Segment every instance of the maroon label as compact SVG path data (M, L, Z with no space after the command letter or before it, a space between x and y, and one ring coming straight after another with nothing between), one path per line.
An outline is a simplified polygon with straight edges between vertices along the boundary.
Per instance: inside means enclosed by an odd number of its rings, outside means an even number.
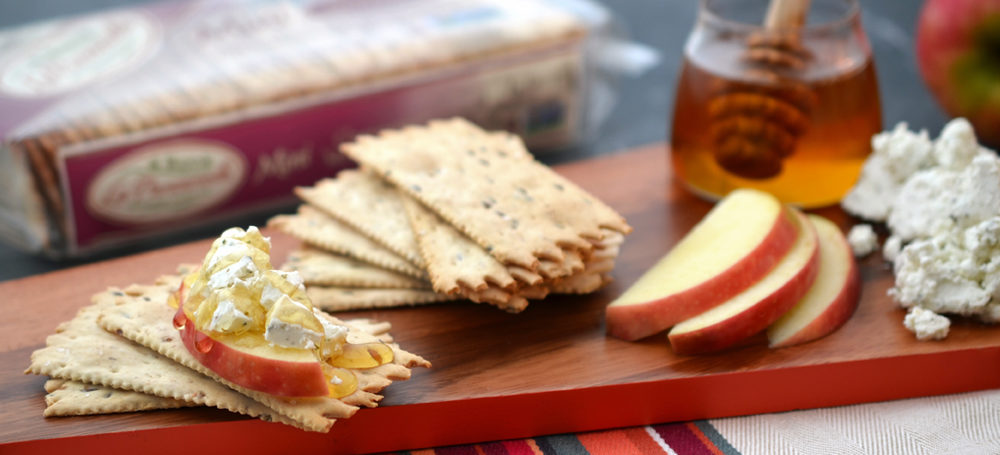
M353 164L338 151L338 145L360 133L458 113L464 109L454 101L464 98L455 94L474 89L474 73L458 79L441 80L314 106L226 125L101 150L70 154L64 157L68 197L71 202L75 247L82 250L140 235L169 230L195 222L221 218L292 201L294 187L309 185Z
M226 117L185 124L186 133L168 135L149 132L160 137L94 150L71 150L64 152L65 194L68 201L73 231L69 240L70 250L86 250L135 237L256 210L262 210L293 201L293 189L332 176L352 163L337 150L340 143L363 133L452 116L465 116L488 128L504 128L533 109L536 100L529 97L508 99L501 110L488 95L510 74L518 74L519 68L551 62L552 55L566 55L567 48L554 48L526 59L523 55L500 58L481 65L469 65L394 83L397 88L341 99L311 100L282 111L270 105L266 114L253 110ZM540 98L547 107L553 100Z

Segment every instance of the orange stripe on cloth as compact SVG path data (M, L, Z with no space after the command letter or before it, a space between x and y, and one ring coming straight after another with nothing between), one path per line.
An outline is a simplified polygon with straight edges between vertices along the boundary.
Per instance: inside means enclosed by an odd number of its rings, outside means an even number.
M717 455L724 455L722 451L707 437L703 431L692 422L687 422L686 425L691 432L697 437L712 454Z
M626 428L613 430L589 432L577 434L578 439L590 455L642 454L655 453L664 453L659 446L646 432L643 428Z
M650 453L665 453L662 447L653 439L645 427L635 427L622 430L626 434L641 453L649 454Z
M524 439L526 440L510 441L505 441L505 446L507 442L516 443L522 443L528 448L529 452L510 452L512 455L516 453L518 455L544 455L543 451L539 447L534 439Z
M590 455L620 454L627 453L633 453L636 449L624 432L616 430L609 431L599 431L576 434L579 441Z

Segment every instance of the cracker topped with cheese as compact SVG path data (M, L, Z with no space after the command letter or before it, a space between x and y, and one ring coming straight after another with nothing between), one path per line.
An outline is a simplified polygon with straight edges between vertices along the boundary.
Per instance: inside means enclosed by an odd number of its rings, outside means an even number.
M182 272L183 276L162 277L154 286L133 285L122 290L114 289L94 295L93 303L46 341L48 346L35 352L27 372L84 385L59 389L60 398L49 400L65 408L78 403L77 409L59 410L60 415L118 412L192 405L209 405L313 431L328 431L336 419L350 417L360 406L375 407L381 399L380 392L394 380L409 379L411 366L431 366L424 358L400 349L388 334L389 324L364 320L342 321L314 308L297 271L273 270L270 261L270 241L255 228L226 230L213 244L201 265ZM87 390L90 386L130 392L110 394L111 401L96 405L74 390ZM92 350L94 342L123 355L97 358L74 354Z

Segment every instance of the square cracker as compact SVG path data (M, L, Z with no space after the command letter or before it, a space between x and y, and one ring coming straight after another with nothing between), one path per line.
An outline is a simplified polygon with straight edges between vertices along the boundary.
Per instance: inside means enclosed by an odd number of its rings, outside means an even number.
M42 415L46 417L88 415L143 411L150 410L171 409L196 405L185 401L166 398L139 392L118 389L69 380L59 379L51 379L45 382L45 389L47 393L45 397L46 407Z
M406 260L351 228L311 206L302 205L296 215L279 215L269 221L269 225L312 245L331 252L351 257L370 264L420 279L427 279L425 272Z
M421 305L456 300L455 296L438 293L431 290L415 289L374 289L316 286L307 286L307 293L314 305L326 311L333 312Z
M334 179L325 179L318 182L312 187L301 187L296 189L296 194L306 202L358 231L421 268L425 267L412 231L403 211L402 203L396 190L390 185L371 173L359 170L344 170Z
M388 270L345 256L335 254L305 245L299 249L290 253L287 260L281 268L299 272L307 286L325 286L371 288L409 289L427 289L431 287L429 282Z
M110 289L92 296L93 304L82 308L74 318L57 326L56 333L46 338L46 346L32 353L27 373L50 376L51 378L76 381L182 401L195 405L211 406L267 420L285 420L270 409L145 347L111 333L98 326L97 320L102 310L112 307L119 301L128 300L158 302L165 307L168 294L179 284L179 276L162 277L155 286L132 285L124 290ZM176 339L178 333L174 332L163 337ZM60 404L64 408L74 403L70 401ZM113 401L107 401L104 407L113 406ZM124 407L113 412L126 412Z
M328 431L337 418L348 418L361 406L375 407L381 398L378 393L393 380L409 378L411 366L429 366L429 362L418 356L403 350L394 344L389 344L394 352L394 362L365 370L353 370L358 377L358 391L339 400L329 397L307 398L284 398L246 389L223 379L199 363L187 350L172 323L174 311L164 300L148 300L131 296L126 293L122 298L116 299L113 306L102 309L97 323L104 329L122 336L149 348L262 404L284 417L293 425L309 431ZM355 343L381 341L377 336L367 333L355 326L349 325L348 341ZM338 325L343 322L327 315L318 313Z
M625 234L631 230L621 215L549 168L529 158L522 142L515 135L505 135L502 141L461 119L431 122L426 126L384 131L377 136L364 135L341 147L344 153L419 200L482 246L501 262L536 270L540 258L563 262L566 250L581 250L585 256L593 247L593 242L603 238L602 227Z
M486 302L508 311L521 312L529 302L516 291L521 285L508 268L493 257L480 246L410 197L403 196L403 204L427 267L427 271L435 290L440 293L463 296L475 302ZM527 286L540 284L542 277L529 271L515 267L518 278L532 281Z

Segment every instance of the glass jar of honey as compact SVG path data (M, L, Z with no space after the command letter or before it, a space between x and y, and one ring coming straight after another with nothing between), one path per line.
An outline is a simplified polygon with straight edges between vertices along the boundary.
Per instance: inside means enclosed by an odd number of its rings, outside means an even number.
M770 192L785 202L808 208L836 204L854 183L870 148L870 138L881 130L881 109L871 49L860 22L860 10L857 0L701 0L698 19L686 42L682 69L678 81L671 136L671 160L675 174L695 193L711 199L721 198L736 188L747 187Z

